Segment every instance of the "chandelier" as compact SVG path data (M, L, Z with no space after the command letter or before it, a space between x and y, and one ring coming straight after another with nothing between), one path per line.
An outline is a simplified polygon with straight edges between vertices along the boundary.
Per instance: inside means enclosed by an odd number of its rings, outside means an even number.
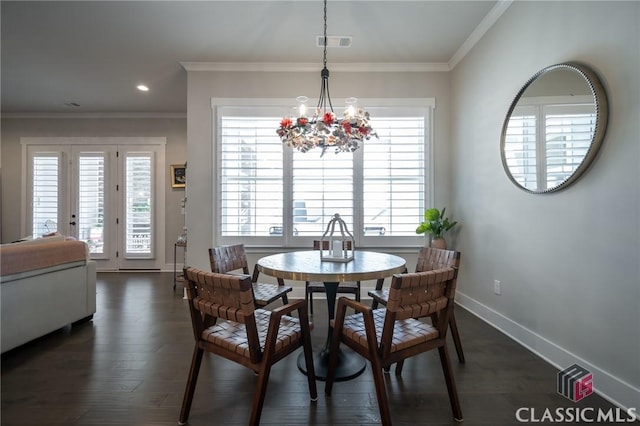
M357 98L350 98L346 100L347 106L341 118L335 115L331 101L329 89L329 71L327 67L327 0L324 0L324 45L323 68L321 72L321 85L320 94L317 106L311 116L307 116L306 96L297 97L298 105L298 117L284 117L281 121L277 132L283 143L304 153L316 147L322 148L321 157L328 148L334 148L336 153L355 151L363 140L369 140L372 136L379 137L369 123L370 117L368 112L357 107Z

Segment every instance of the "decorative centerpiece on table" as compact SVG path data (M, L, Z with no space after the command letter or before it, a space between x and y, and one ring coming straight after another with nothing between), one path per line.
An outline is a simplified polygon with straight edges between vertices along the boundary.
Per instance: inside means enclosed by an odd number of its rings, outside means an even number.
M346 224L339 214L335 213L333 217L328 224L326 230L321 239L320 259L321 261L344 262L348 262L354 259L355 241L353 236L347 228ZM336 224L338 228L336 231Z
M444 233L454 227L457 223L457 221L451 221L449 218L445 217L445 212L446 208L443 208L441 212L436 208L428 208L424 214L424 220L416 229L416 234L426 234L431 235L431 247L443 249L446 249L446 242L444 238Z

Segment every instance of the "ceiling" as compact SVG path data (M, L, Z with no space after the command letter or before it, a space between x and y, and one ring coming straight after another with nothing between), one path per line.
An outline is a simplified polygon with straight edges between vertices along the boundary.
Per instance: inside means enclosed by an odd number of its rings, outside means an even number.
M323 6L321 0L203 1L4 1L0 2L1 12L1 114L104 113L187 113L187 72L182 64L199 62L210 69L263 69L268 65L316 65L319 72L322 62L322 48L316 46L316 37L323 31ZM351 48L329 48L328 53L328 68L357 64L370 66L415 67L447 70L496 19L496 10L505 2L495 1L419 0L401 1L328 0L328 35L353 36ZM135 88L141 82L151 89L145 93Z

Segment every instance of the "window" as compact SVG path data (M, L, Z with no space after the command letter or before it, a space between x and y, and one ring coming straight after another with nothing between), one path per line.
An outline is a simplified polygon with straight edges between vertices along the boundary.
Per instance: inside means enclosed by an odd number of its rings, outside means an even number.
M551 188L560 184L570 177L582 162L590 147L596 124L596 115L593 105L548 105L544 107L546 150L545 154L546 162L547 188Z
M40 153L33 157L32 173L32 224L33 234L39 236L51 233L57 231L57 225L59 208L58 191L59 191L60 155L56 152L50 153Z
M371 122L380 137L365 141L355 153L335 153L329 149L322 156L320 150L301 153L283 145L275 131L287 106L253 106L246 100L230 100L214 99L212 103L216 133L214 191L216 240L221 244L243 243L249 245L310 246L312 240L321 237L334 213L340 213L359 246L420 245L424 240L414 232L431 197L430 122L434 101L429 99L389 102L378 101L379 105L367 106L372 118Z
M79 175L78 184L78 213L77 218L79 239L86 242L92 255L104 254L104 247L105 237L104 233L105 197L105 164L106 154L98 152L90 154L80 154L78 161L78 171Z
M527 189L534 190L538 189L537 154L537 121L535 108L531 106L519 106L514 109L506 132L505 143L505 156L511 172L515 180Z
M510 171L515 180L529 190L542 190L557 186L570 177L582 162L589 148L595 130L596 118L593 103L565 103L561 98L552 102L544 97L541 101L531 100L531 105L519 105L514 110L506 130L505 147L505 157ZM537 144L538 139L544 143Z
M131 152L126 154L125 169L126 192L125 215L126 220L125 229L125 255L129 257L152 257L152 210L151 206L153 177L152 176L152 155L148 153L135 153Z

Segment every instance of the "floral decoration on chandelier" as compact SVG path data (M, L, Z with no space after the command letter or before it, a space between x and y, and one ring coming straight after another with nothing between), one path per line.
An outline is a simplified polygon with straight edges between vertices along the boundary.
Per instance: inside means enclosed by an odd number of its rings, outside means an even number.
M295 118L285 117L281 121L277 132L283 143L302 152L306 152L316 147L321 147L324 153L327 148L335 147L335 153L356 151L363 140L369 140L372 136L379 137L369 123L370 118L368 112L362 109L358 109L352 113L346 109L342 118L337 118L333 111L322 112L318 110L312 118L301 116Z

